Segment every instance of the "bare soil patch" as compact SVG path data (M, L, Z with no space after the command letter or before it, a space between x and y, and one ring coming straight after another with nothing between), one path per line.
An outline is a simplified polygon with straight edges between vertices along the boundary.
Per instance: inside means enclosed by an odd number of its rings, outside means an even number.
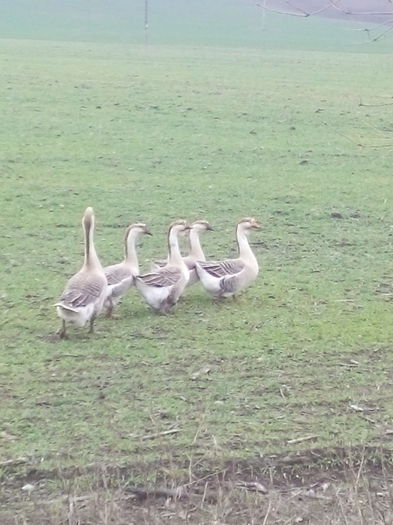
M1 523L5 525L28 523L33 525L62 523L79 524L156 524L177 523L230 525L235 523L268 524L320 523L325 524L393 524L393 465L391 451L378 447L356 447L349 449L336 447L332 449L313 449L292 454L271 455L264 458L231 460L216 464L203 460L188 461L182 465L169 464L97 465L47 471L26 467L22 473L19 463L5 467L6 475L1 485Z

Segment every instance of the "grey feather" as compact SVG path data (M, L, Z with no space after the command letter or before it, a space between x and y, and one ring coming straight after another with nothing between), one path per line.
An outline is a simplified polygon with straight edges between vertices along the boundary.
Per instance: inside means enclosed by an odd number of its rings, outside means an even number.
M90 274L86 272L79 272L70 279L60 299L58 304L71 307L71 309L76 308L84 307L96 301L102 293L106 284L104 276L94 274Z
M149 273L144 275L137 276L136 279L144 282L147 286L162 287L167 287L176 284L182 276L181 270L177 267L166 266L156 272Z
M208 273L214 277L218 278L223 277L227 277L229 273L229 275L235 275L241 272L245 268L245 264L239 260L227 260L222 262L206 261L198 261L198 265L202 268Z
M119 283L124 280L132 278L132 274L131 270L126 267L121 263L117 265L110 266L104 269L105 275L107 279L108 285L114 285Z

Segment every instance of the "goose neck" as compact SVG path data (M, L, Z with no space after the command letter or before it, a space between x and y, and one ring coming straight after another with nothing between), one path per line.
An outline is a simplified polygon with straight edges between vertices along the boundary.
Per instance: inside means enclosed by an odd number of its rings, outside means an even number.
M180 251L178 240L178 235L177 231L172 227L168 233L168 262L171 264L178 264L182 262L182 257Z
M190 233L190 255L199 260L205 259L204 258L204 253L201 246L200 241L200 236L198 231L191 228Z
M138 261L136 249L136 243L138 235L137 233L131 230L128 234L125 243L125 263L134 267L138 267Z
M94 240L94 225L93 221L89 217L84 223L85 247L84 262L84 266L89 269L101 268L101 264L99 260L95 249Z
M237 228L236 235L239 253L239 257L243 259L253 260L255 257L251 249L248 239L248 237L244 230L238 226Z

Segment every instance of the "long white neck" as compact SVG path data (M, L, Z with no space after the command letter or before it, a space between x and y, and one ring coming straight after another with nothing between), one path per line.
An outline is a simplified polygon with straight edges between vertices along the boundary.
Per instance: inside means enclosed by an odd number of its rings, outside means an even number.
M130 230L130 231L125 241L125 259L124 261L127 265L131 266L139 272L139 266L137 254L136 249L136 241L139 235L136 231Z
M202 248L200 242L200 232L197 230L192 228L190 231L190 253L189 255L197 260L205 260L205 256Z
M239 252L239 258L240 258L253 265L258 265L257 260L249 244L248 237L244 230L238 226L237 229L237 233L236 233Z
M84 221L83 226L84 226L85 244L84 267L90 270L102 269L102 266L97 255L94 244L94 226L93 219L89 218Z
M181 254L179 247L177 231L173 228L171 228L168 234L168 263L170 264L181 265L183 262Z

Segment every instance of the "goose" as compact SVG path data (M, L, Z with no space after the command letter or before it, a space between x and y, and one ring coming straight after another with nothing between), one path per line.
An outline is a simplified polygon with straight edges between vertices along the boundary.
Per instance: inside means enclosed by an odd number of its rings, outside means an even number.
M103 269L108 283L108 294L104 304L107 309L107 317L111 317L115 305L120 301L122 297L132 285L134 277L139 274L139 266L136 251L136 241L141 234L152 235L144 223L137 223L129 226L126 231L124 242L124 249L125 255L124 260L120 263L108 266Z
M199 279L195 269L195 262L199 260L204 262L206 258L200 243L200 234L206 231L212 231L213 229L206 220L196 220L190 225L189 234L190 250L188 256L182 257L189 270L190 274L187 286L190 286L196 283ZM154 268L166 266L164 265L168 264L169 255L166 261L155 261Z
M189 228L184 220L177 220L170 225L168 232L168 246L169 258L168 262L164 267L158 268L150 273L143 275L135 276L135 285L138 290L152 309L158 313L166 315L177 302L184 290L189 280L189 271L181 255L178 242L178 235L187 231Z
M96 252L94 244L94 236L95 220L93 208L88 207L85 211L82 221L84 233L84 262L82 268L74 275L68 281L59 301L55 304L58 316L62 319L62 325L58 333L61 339L66 337L66 321L82 328L88 321L90 324L89 334L94 332L94 321L101 311L107 294L107 283L104 271Z
M253 230L259 230L260 226L255 218L244 218L238 222L236 229L236 237L239 253L239 257L235 259L230 259L218 262L210 261L197 261L195 264L196 271L204 289L216 299L230 297L244 288L257 278L259 268L257 260L248 242L248 235Z

